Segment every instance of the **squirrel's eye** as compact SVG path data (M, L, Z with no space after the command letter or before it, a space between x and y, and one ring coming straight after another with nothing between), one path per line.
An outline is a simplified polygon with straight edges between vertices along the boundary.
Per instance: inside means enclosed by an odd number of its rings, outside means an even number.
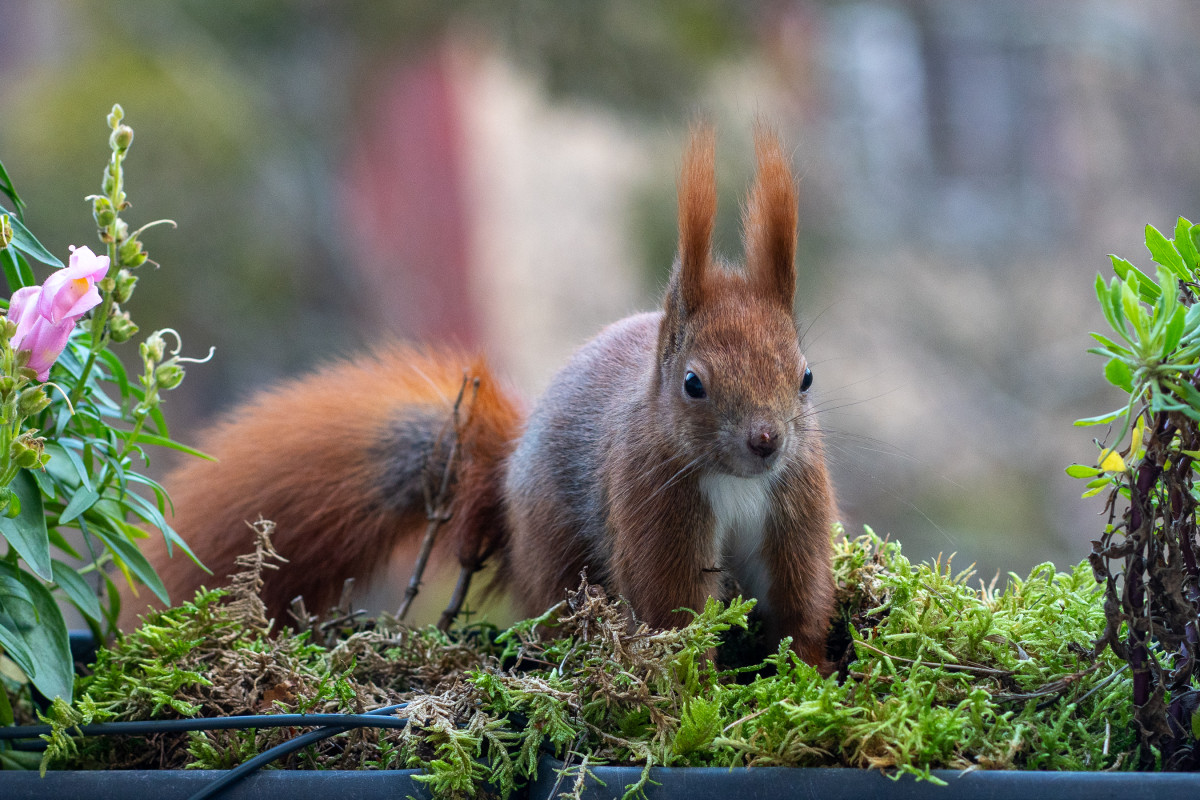
M813 380L813 375L811 369L806 368L802 380L800 389L802 393L806 391L811 387Z
M706 391L699 377L693 371L688 371L685 376L684 385L685 392L690 398L699 399L706 397Z

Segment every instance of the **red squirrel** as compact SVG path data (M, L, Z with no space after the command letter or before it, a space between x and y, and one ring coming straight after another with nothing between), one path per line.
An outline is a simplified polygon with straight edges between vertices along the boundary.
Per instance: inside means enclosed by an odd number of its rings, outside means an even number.
M448 351L393 347L260 393L204 435L198 445L219 462L192 461L164 481L174 500L173 525L216 576L228 574L249 540L245 522L262 517L276 522L275 546L291 563L266 577L264 600L277 619L300 593L311 610L335 601L345 578L368 579L396 547L414 547L426 525L426 462L468 373L479 380L459 442L461 457L447 523L438 536L464 567L476 568L491 557L497 562L497 580L530 615L557 603L585 569L589 580L627 598L639 618L658 628L680 624L734 578L745 595L756 597L771 643L790 635L795 652L811 664L822 664L833 599L830 532L836 508L809 389L812 380L793 315L798 205L795 180L776 137L760 128L756 133L757 172L744 209L745 268L736 269L713 256L711 242L716 206L713 131L696 127L685 153L679 185L679 250L660 311L638 314L609 325L572 357L523 421L519 403L480 359ZM174 598L190 596L208 577L186 557L167 558L153 536L150 558Z

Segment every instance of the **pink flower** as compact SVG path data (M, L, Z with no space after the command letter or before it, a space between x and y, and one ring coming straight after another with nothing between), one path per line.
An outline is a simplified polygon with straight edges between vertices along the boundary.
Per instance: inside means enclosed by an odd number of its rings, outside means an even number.
M17 326L10 343L15 351L28 350L32 354L27 366L35 370L39 381L47 380L50 368L61 354L78 319L102 300L94 282L103 278L109 268L109 257L97 256L87 247L73 249L68 266L52 274L43 285L18 289L11 297L7 318Z
M102 302L94 283L104 277L109 267L109 256L97 256L88 247L72 248L68 266L55 272L46 280L37 303L38 314L56 324L67 318L76 320L88 310Z
M31 357L26 366L36 371L38 381L46 381L50 369L62 352L75 325L75 319L65 319L56 324L43 317L37 316L24 331L19 330L12 340L14 350L31 350Z

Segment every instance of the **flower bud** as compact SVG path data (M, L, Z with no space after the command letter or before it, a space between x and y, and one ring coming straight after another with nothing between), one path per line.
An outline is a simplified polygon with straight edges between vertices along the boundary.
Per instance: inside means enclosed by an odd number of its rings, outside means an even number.
M28 469L36 468L39 464L40 456L41 455L40 448L32 447L25 441L19 438L11 443L9 455L11 462L21 468Z
M128 225L123 219L117 219L115 227L116 242L124 242L128 235Z
M135 335L140 327L133 323L128 312L122 312L111 316L109 323L110 335L113 342L120 343L127 341Z
M0 402L7 402L16 388L16 380L11 376L7 376L0 377Z
M5 339L11 340L15 335L17 330L17 324L8 318L4 318L2 322L0 322L0 335L3 335Z
M110 200L106 197L100 196L96 196L93 200L93 215L98 227L105 228L112 224L116 217Z
M131 273L126 269L121 269L115 278L113 291L115 301L119 303L126 303L130 298L137 282L138 278Z
M0 215L0 249L7 248L13 240L13 230L8 215Z
M115 130L123 119L124 115L123 108L118 104L114 104L110 114L107 116L107 120L109 127Z
M119 262L127 264L131 262L142 253L142 243L135 237L126 240L119 246Z
M113 130L113 132L110 137L110 148L117 152L122 153L128 149L132 142L134 137L134 132L128 125L120 125Z
M148 362L157 363L162 360L165 352L165 342L159 333L156 332L150 336L141 344L140 349L143 361Z
M170 390L176 388L182 381L185 376L185 370L173 360L159 366L155 372L155 381L162 390Z
M111 195L115 189L116 183L115 178L110 171L106 170L102 184L102 190L107 195Z
M50 400L40 384L26 388L20 393L18 401L18 413L24 417L32 416L40 412L50 405Z
M3 487L0 491L0 511L6 518L15 518L20 514L21 506L19 498L10 487Z

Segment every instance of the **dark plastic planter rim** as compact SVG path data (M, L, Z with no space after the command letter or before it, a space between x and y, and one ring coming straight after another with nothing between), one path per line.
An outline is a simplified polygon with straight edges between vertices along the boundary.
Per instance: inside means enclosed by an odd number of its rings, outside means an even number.
M1157 800L1200 795L1200 773L1136 773L997 771L934 771L948 786L941 786L904 775L896 781L877 771L830 768L653 768L646 794L651 800L673 798L684 800L727 800L731 798L758 798L844 800L878 797L900 800L999 800L1003 798L1069 800ZM35 772L0 772L0 796L6 800L40 800L44 798L87 798L94 800L184 800L224 774L220 771L168 770L160 771L51 771L43 779ZM431 798L425 785L412 779L419 771L306 771L272 770L250 776L221 795L222 800L330 800ZM607 787L589 778L583 796L591 800L618 797L641 776L640 767L592 767L592 771ZM544 758L536 781L520 797L541 800L570 789L569 778L556 787L561 762Z

